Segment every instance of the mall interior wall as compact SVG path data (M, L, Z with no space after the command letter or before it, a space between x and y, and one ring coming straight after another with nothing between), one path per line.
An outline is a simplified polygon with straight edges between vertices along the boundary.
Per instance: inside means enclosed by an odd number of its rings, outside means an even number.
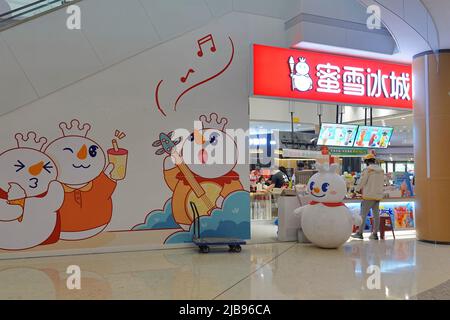
M17 149L19 160L26 155L18 145L16 133L22 133L26 139L28 131L47 138L48 143L41 149L45 151L48 145L73 133L62 128L76 129L77 124L71 121L76 118L81 124L89 124L90 131L78 130L75 135L89 138L105 152L112 149L111 141L116 138L120 147L128 152L128 160L125 179L117 181L111 197L112 207L111 218L104 230L94 236L73 241L61 239L49 245L17 246L17 250L0 250L0 259L14 257L156 248L171 244L182 245L191 241L193 233L180 227L171 202L175 192L167 182L163 155L154 154L159 150L153 146L162 133L168 133L178 128L192 129L196 120L205 114L207 123L215 125L215 118L210 115L215 113L226 120L228 128L248 130L249 120L248 110L251 43L260 43L276 46L284 46L286 41L283 20L234 12L211 21L206 25L168 40L154 47L47 95L0 117L0 131L2 138L0 145L0 162L6 166L13 166L18 163L1 162L9 150ZM212 212L205 223L210 225L212 234L219 232L224 236L231 230L223 226L230 222L243 238L250 238L250 220L248 194L248 165L238 164L233 169L233 177L214 176L214 171L209 176L213 181L233 181L234 188ZM21 239L34 236L32 231L23 228L8 239L0 238L0 247L7 248L13 242L21 243ZM58 77L59 71L67 69L45 64L36 68L34 77ZM67 59L92 59L91 55L82 55L77 47L73 53L67 55ZM60 171L77 163L55 160L55 165ZM10 189L9 180L5 178L0 183L5 195ZM30 40L30 47L21 46L20 50L33 52L35 43ZM73 197L73 189L64 185L65 197ZM45 93L47 85L35 91ZM96 189L96 179L88 187ZM31 90L29 100L37 93ZM18 141L20 147L25 145L25 141ZM24 211L28 209L25 198ZM44 21L39 27L46 28ZM183 83L181 77L188 77ZM62 79L69 76L61 74ZM94 69L99 66L89 65ZM197 54L201 48L202 55Z

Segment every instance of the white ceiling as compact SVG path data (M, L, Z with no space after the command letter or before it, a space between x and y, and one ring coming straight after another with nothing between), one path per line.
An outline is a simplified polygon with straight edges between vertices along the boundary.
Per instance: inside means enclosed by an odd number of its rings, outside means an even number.
M440 46L441 49L450 49L450 30L449 26L450 8L450 0L421 0L426 7L430 13L438 30Z
M0 114L6 113L73 83L94 73L107 68L139 52L149 49L208 23L212 20L231 12L247 13L251 16L277 21L285 22L301 12L312 14L335 17L349 22L364 23L364 8L360 3L370 3L376 0L177 0L87 0L80 2L83 13L83 31L60 28L66 23L67 15L63 9L5 31L0 34L0 95L2 99ZM426 30L430 39L434 37L432 20L436 21L439 31L439 38L442 46L449 47L450 38L448 34L447 22L450 15L450 0L423 0L434 19L428 19L427 12L418 0L379 0L375 2L394 7L391 12L383 12L382 21L398 41L401 55L394 55L394 59L411 59L413 54L429 49L417 31L422 33ZM364 51L355 53L363 55ZM393 12L401 13L396 16Z

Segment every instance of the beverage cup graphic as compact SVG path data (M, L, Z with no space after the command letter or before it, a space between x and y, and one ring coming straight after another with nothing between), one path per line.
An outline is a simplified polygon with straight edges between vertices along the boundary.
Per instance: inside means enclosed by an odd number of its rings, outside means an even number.
M110 175L113 180L123 180L126 176L127 165L128 155L128 150L118 147L116 140L113 140L113 148L107 150L109 162L114 164L114 168Z

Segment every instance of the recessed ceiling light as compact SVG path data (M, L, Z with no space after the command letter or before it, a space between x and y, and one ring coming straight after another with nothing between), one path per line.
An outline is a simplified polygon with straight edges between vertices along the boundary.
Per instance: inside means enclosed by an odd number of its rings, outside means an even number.
M401 120L406 120L406 118L404 117L402 117Z

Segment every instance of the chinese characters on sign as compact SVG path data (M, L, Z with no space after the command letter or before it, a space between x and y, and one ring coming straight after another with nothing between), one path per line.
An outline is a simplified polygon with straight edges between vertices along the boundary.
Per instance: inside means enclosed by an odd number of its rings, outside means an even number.
M337 103L358 104L399 108L412 109L412 75L411 66L380 61L301 50L278 48L259 45L254 45L253 51L254 71L253 69L254 95L270 96Z
M336 66L332 66L329 62L326 65L322 64L317 65L317 75L319 79L317 83L318 85L317 92L335 93L339 93L341 92L339 80L340 78L340 68Z
M383 94L384 98L389 98L411 100L409 93L411 84L410 81L410 74L404 72L398 75L393 71L388 75L382 73L382 70L379 69L375 72L368 68L366 70L362 68L349 66L343 66L342 86L343 94L348 95L360 96L379 97ZM341 70L338 66L334 66L328 63L326 65L322 64L317 65L317 75L319 79L317 83L317 92L340 93L342 88L340 86ZM386 88L390 84L390 95Z

